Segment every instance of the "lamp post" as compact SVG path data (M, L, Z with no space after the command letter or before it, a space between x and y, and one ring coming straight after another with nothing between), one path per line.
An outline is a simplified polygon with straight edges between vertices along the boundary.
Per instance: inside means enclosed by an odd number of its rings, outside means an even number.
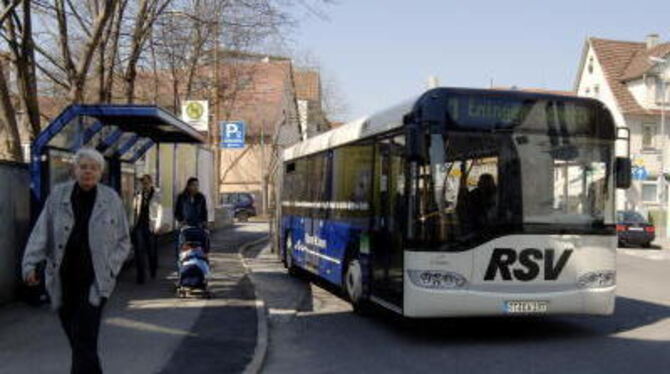
M665 74L667 69L668 59L652 56L648 58L654 65L659 66L659 77L661 81L661 100L660 104L661 110L661 174L664 188L666 186L665 179L665 166L666 140L665 119L666 89ZM666 238L670 237L670 210L668 205L670 204L670 198L668 198L668 191L663 191L663 196L665 197L665 201L663 201L665 214L665 236Z

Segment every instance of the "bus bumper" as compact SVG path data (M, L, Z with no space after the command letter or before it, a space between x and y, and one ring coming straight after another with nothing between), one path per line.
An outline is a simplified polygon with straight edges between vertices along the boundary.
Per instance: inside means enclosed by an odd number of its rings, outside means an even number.
M538 293L498 293L464 290L435 290L419 288L411 284L406 284L405 289L403 314L408 317L424 318L435 317L467 317L472 316L559 315L572 314L595 315L610 315L614 313L615 297L615 286L605 288L583 289ZM530 305L542 305L541 311L527 312L518 309L510 308L511 303L519 302Z

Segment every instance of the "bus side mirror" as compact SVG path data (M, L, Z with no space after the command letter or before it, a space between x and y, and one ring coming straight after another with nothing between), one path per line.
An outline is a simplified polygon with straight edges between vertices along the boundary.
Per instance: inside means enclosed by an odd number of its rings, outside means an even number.
M631 186L632 174L632 164L630 158L618 157L615 160L615 169L616 187L620 189L627 189Z

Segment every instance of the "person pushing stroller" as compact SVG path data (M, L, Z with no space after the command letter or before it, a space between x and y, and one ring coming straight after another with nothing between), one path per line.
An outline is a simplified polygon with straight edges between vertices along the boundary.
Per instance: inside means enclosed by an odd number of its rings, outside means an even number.
M207 229L207 221L208 215L205 196L199 192L199 183L197 178L189 178L185 190L178 196L175 211L175 218L178 224L176 254L178 274L177 291L180 297L192 295L210 297L207 287L207 279L209 275L209 261L207 255L209 251L209 233Z
M188 179L186 187L183 192L178 195L175 210L175 218L179 227L188 226L198 227L203 229L207 229L208 215L206 200L205 196L199 192L199 182L197 178L192 177Z

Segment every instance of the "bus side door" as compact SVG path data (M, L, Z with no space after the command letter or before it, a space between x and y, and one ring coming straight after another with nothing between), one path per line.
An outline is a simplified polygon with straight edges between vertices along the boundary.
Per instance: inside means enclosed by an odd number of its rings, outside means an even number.
M376 146L374 200L374 215L372 245L372 295L402 309L403 275L403 244L404 222L403 217L405 194L405 175L404 171L405 163L405 140L403 135L380 141Z

